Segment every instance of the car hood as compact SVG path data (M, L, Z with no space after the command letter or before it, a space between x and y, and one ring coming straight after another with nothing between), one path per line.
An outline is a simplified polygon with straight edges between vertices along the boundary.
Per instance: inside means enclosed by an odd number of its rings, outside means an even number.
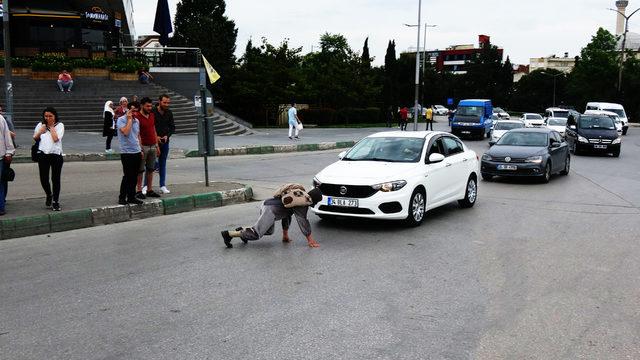
M553 125L547 125L547 127L560 133L564 133L566 131L566 127L565 126Z
M579 134L587 138L599 138L601 137L605 139L615 139L618 137L618 133L616 129L579 129Z
M504 135L508 130L492 130L492 132L493 136L498 138Z
M542 155L547 152L547 147L521 146L509 146L495 145L487 152L490 156L499 157L504 157L509 156L513 158L523 158L533 156Z
M338 161L328 166L315 176L321 183L340 184L363 185L372 185L385 182L399 180L403 180L421 163L396 163L377 161Z

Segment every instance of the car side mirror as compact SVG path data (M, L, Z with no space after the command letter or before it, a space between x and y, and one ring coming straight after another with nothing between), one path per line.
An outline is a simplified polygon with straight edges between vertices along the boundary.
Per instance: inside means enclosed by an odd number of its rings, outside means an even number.
M561 145L561 143L556 141L552 142L551 142L550 146L552 147L550 148L559 148Z
M338 159L341 160L346 156L347 152L348 151L342 151L340 154L339 152Z
M569 125L569 128L572 130L576 130L576 126L574 125Z
M445 157L444 155L438 153L434 153L430 155L428 160L429 162L429 164L433 164L438 163L444 161Z

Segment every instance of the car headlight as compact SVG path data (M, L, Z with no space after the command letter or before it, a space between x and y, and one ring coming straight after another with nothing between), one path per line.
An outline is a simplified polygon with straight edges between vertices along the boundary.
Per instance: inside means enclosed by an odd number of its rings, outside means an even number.
M582 136L578 136L578 141L582 143L588 143L588 139L586 139L586 138Z
M403 180L398 180L400 181L396 181L378 184L372 186L373 190L378 190L384 192L388 192L397 191L401 189L405 186L406 186L407 182Z
M542 157L543 156L531 156L533 157L528 157L526 160L527 163L530 163L541 164L543 160Z
M485 153L482 157L482 160L488 161L492 161L492 157L490 155L486 154Z
M622 138L618 137L620 138L618 138L614 140L613 140L612 144L621 144L622 140Z
M318 177L314 177L312 183L314 188L317 188L321 186L323 184L316 178Z

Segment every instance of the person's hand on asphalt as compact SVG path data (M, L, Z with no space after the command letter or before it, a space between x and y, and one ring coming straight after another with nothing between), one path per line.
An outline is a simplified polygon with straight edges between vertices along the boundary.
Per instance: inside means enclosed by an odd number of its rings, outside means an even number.
M319 248L320 246L320 244L315 241L310 234L308 237L307 235L308 246L314 248Z
M12 155L10 154L6 154L3 159L5 163L10 164L12 161Z

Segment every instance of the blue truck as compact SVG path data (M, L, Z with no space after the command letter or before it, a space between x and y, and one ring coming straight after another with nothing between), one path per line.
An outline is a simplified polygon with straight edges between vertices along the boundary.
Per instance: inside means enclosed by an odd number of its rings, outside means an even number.
M491 100L481 99L460 100L451 125L451 132L455 135L461 137L467 136L482 139L490 134L493 123L492 114L493 116L493 108Z

